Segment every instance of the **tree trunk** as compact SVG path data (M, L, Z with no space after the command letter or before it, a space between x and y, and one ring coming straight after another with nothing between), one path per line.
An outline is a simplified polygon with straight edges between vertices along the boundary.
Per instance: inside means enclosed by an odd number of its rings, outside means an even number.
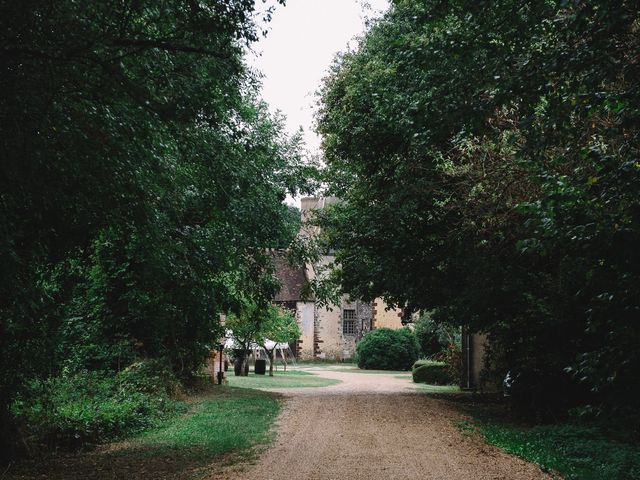
M235 376L248 376L249 365L248 362L248 349L244 349L239 351L234 362L234 372Z
M243 366L243 359L240 357L236 357L234 360L234 375L237 376L242 376Z
M274 356L274 349L270 350L267 350L269 359L269 376L272 377L274 376L273 372Z

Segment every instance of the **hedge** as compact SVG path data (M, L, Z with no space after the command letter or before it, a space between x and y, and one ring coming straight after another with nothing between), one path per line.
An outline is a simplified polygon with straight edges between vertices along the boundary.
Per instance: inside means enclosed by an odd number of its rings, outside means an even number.
M448 372L446 364L441 362L425 361L421 361L414 364L414 368L412 372L413 380L416 383L424 383L438 385L447 385L455 383L454 380Z

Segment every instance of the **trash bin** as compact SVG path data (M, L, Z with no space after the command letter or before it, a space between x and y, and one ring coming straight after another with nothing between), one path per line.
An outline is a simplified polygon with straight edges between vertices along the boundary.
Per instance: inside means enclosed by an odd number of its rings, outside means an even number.
M266 360L262 359L256 359L255 364L254 373L258 375L265 375L266 369Z

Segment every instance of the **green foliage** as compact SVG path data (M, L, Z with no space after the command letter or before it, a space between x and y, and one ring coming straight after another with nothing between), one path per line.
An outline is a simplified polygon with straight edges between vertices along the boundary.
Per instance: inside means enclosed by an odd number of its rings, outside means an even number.
M439 358L445 365L445 369L452 383L460 385L462 380L462 371L463 367L462 358L462 351L460 343L452 343L447 345L447 346L440 355Z
M221 312L238 310L247 298L264 305L278 288L266 250L288 244L296 227L292 212L282 200L308 186L304 177L311 168L302 161L300 136L286 136L283 117L271 115L258 96L258 82L243 63L243 49L259 37L261 17L270 18L271 9L260 13L252 0L184 2L174 0L126 2L62 0L54 5L42 2L4 4L0 11L0 56L0 189L2 196L0 215L0 442L17 439L7 406L30 385L51 378L69 379L87 370L104 372L105 378L141 358L167 359L180 378L192 375L222 332L218 319ZM1 444L0 455L12 455L13 449Z
M301 331L294 314L272 304L259 305L247 300L238 314L230 313L224 326L231 332L240 357L236 360L241 363L245 363L247 353L252 344L256 344L264 348L270 359L269 375L273 377L273 359L274 351L279 343L290 343L301 336ZM241 372L247 372L247 366L239 368Z
M116 376L95 371L86 371L32 382L14 402L11 407L13 415L28 433L27 438L36 445L62 445L73 447L105 441L126 436L157 424L160 420L183 410L182 405L171 400L168 393L174 393L178 385L177 380L166 367L154 362L140 362L129 367Z
M633 389L640 381L639 330L634 326L640 304L640 169L637 160L640 149L640 76L637 2L502 1L498 2L401 0L394 2L389 12L369 30L356 49L339 56L322 88L318 121L327 163L326 175L330 192L343 200L319 217L328 244L336 250L337 280L347 294L369 300L382 296L390 303L424 311L437 310L435 321L469 325L471 331L487 332L492 342L491 362L499 380L511 368L527 373L529 392L562 392L542 398L532 408L549 414L580 402L600 407L639 406Z
M299 234L301 226L301 212L296 206L287 205L287 211L285 217L284 227L279 238L275 241L275 248L281 249L285 249L289 248Z
M412 373L413 383L425 383L435 385L449 385L454 383L454 379L449 375L446 364L442 362L428 362L430 363L414 364Z
M430 359L420 359L416 361L415 361L412 366L412 370L414 370L419 367L425 365L440 365L443 363L438 361Z
M266 339L276 343L289 343L299 338L302 333L294 314L290 310L283 309L274 305L270 305L265 319L260 332L261 337L256 339L261 346L267 348Z
M414 331L420 347L420 356L425 357L432 357L437 355L442 352L443 348L447 345L446 340L441 333L441 326L434 321L429 313L426 313L421 315L419 319L415 323Z
M274 305L270 305L268 309L267 316L261 327L261 331L256 341L266 351L269 358L269 376L273 376L275 359L274 358L274 352L279 344L288 344L298 339L302 333L299 325L294 313L286 309L283 309Z
M527 429L501 424L482 424L480 428L488 442L516 455L538 464L544 470L554 470L560 473L568 480L593 480L605 478L619 480L630 480L640 477L640 450L637 443L630 441L625 442L612 439L603 427L572 424L538 426Z
M237 314L232 312L228 314L225 323L225 327L230 331L233 338L238 349L248 349L251 344L260 336L261 330L269 317L271 312L270 305L259 305L249 300L246 301Z
M395 329L381 328L368 332L356 346L356 361L359 369L398 370L409 370L418 357L419 346L413 332L407 328Z
M54 478L58 479L77 478L130 478L149 480L163 478L201 478L219 474L234 462L245 462L256 457L256 448L272 441L275 436L272 429L280 408L279 396L261 391L235 388L206 384L185 395L182 413L157 422L138 436L131 437L108 448L99 448L89 452L85 450L73 454L45 455L13 463L7 471L9 478Z

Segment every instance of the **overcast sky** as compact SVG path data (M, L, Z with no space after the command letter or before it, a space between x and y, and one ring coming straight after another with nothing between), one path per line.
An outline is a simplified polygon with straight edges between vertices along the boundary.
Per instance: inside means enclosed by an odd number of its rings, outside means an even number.
M288 128L292 133L302 126L308 149L313 153L319 149L320 140L313 132L313 115L316 92L336 53L346 49L351 39L364 31L365 18L377 17L388 8L388 0L367 0L371 8L363 7L363 0L288 0L286 7L278 6L269 25L269 34L252 48L262 56L250 55L249 62L264 74L262 95L274 112L277 108L286 115Z

